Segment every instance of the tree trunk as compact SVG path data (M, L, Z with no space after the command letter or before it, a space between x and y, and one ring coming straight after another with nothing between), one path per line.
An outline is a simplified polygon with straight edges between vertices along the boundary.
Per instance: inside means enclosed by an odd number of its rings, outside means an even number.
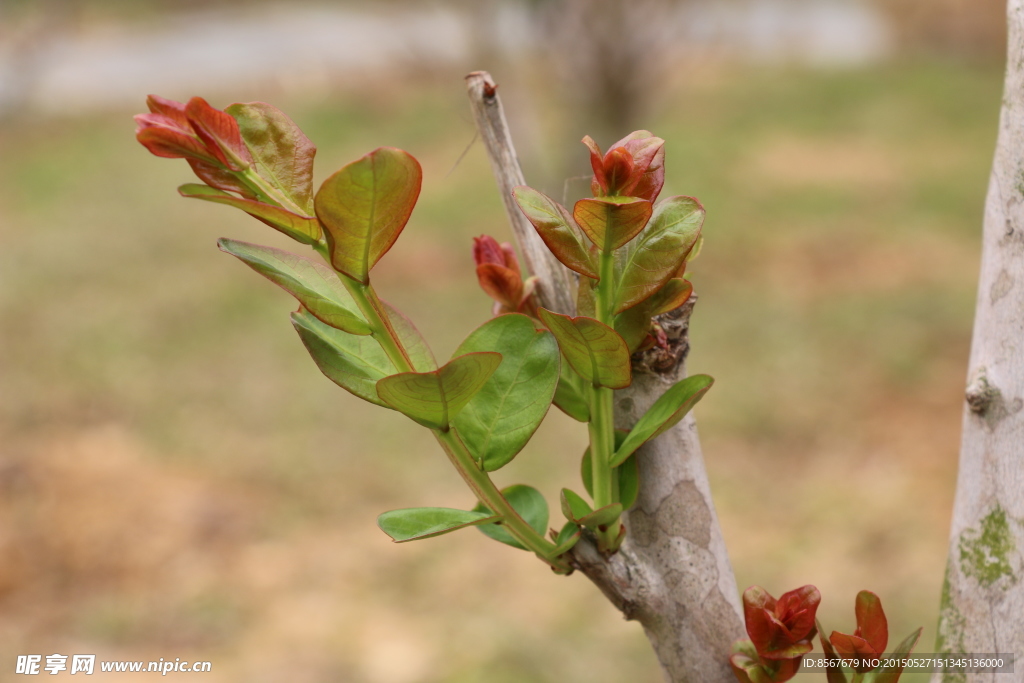
M628 534L621 551L610 557L602 556L588 537L583 538L573 551L575 565L588 576L627 618L640 621L659 658L666 680L672 683L734 683L728 662L731 643L744 635L737 588L711 496L693 415L639 450L640 492L636 505L625 515ZM572 277L547 249L508 195L512 187L524 181L493 81L486 72L473 72L467 78L469 97L499 185L512 228L530 270L541 279L540 297L543 306L565 313L572 313ZM655 349L634 362L632 386L615 394L616 426L630 428L655 400L685 374L688 322L694 299L685 306L659 319L669 338L669 353Z
M1024 458L1024 234L1024 0L1008 0L1009 43L1005 87L998 139L985 210L981 270L964 411L959 471L950 538L950 548L942 597L936 651L947 653L1016 653L1016 671L1011 680L1024 681ZM933 682L1005 680L992 674L935 674Z

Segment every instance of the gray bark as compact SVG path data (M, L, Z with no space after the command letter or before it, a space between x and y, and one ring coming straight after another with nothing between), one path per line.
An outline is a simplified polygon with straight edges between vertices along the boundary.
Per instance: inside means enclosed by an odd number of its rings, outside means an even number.
M1016 653L1016 674L935 674L933 683L955 681L1024 681L1024 188L1024 0L1008 0L1009 47L1005 87L998 139L985 210L981 269L965 400L959 470L936 648L939 652Z
M744 636L738 592L712 499L694 419L691 414L674 428L639 449L640 493L636 504L625 516L628 535L619 553L605 558L587 537L573 550L575 565L596 584L627 619L640 621L656 652L667 682L676 683L732 683L735 679L728 665L731 642ZM493 82L487 72L474 72L467 77L470 101L490 157L513 231L531 271L542 279L541 304L562 311L573 311L571 299L559 297L569 273L548 251L532 227L511 200L510 187L524 183ZM663 392L684 376L688 325L694 299L659 319L669 338L669 352L655 349L634 361L632 386L615 394L616 426L629 428Z

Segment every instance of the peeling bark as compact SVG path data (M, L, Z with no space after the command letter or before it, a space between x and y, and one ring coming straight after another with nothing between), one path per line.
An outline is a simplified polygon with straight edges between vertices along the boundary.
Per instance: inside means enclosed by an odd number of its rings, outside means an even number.
M628 537L618 553L605 558L590 538L584 537L573 551L574 565L594 582L627 619L640 621L659 658L666 680L672 683L731 683L735 680L727 662L732 641L744 636L738 592L711 496L693 415L638 450L640 489L637 504L625 515ZM494 84L487 72L473 72L467 78L469 94L476 121L485 142L514 233L531 272L540 277L542 306L565 312L573 311L571 289L574 282L568 272L550 253L510 198L511 187L524 183ZM616 426L628 429L662 393L684 376L688 344L687 331L694 298L687 305L658 318L669 339L668 351L656 349L634 358L632 387L615 393Z
M1024 310L1024 0L1008 0L1009 49L1005 87L998 139L985 210L981 270L965 400L959 471L951 530L949 556L941 603L937 652L1016 653L1017 666L1011 680L1024 681L1024 542ZM981 674L934 674L933 683L1004 680L1005 675Z

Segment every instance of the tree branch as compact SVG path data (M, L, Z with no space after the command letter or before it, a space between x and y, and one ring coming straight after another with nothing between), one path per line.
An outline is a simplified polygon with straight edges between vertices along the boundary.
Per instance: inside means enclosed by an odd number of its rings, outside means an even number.
M711 496L693 415L639 449L640 493L636 504L624 517L629 535L619 552L607 558L598 552L592 538L584 537L573 551L573 564L593 581L626 618L640 621L657 654L667 681L674 683L732 683L734 679L727 662L732 641L743 636L738 592ZM569 313L574 309L567 285L568 271L552 256L511 199L511 187L524 183L493 81L486 72L472 72L467 78L470 100L480 133L485 142L513 230L529 268L541 281L545 305ZM634 359L632 386L615 394L616 427L630 428L660 395L685 375L689 320L694 298L688 304L658 319L669 338L668 352L657 348Z
M468 93L477 128L486 148L512 231L523 255L527 270L538 277L538 297L542 306L556 312L571 315L575 312L575 280L570 271L552 255L512 198L512 188L526 184L511 137L495 83L487 71L475 71L466 76Z
M1024 187L1021 168L1024 157L1024 0L1008 0L1008 60L998 139L985 209L981 269L965 400L959 470L951 529L949 555L941 603L936 652L1015 653L1019 662L1024 655L1024 409ZM992 680L991 674L968 674L962 681ZM948 680L937 673L932 682Z

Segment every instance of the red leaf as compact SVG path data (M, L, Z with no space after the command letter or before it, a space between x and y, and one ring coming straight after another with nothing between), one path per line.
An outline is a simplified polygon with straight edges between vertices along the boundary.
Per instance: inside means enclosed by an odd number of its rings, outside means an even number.
M199 97L193 97L185 107L185 113L194 130L210 152L225 166L234 171L242 171L252 163L252 156L242 140L237 121L230 115L209 105L205 100Z
M863 658L868 661L872 660L882 653L876 652L868 642L862 638L857 636L852 636L833 631L829 639L831 644L840 655L849 658ZM866 662L861 662L861 666L856 666L855 669L858 673L863 673L872 669Z
M814 615L820 601L820 594L814 586L808 585L785 594L777 601L763 589L754 585L744 592L743 599L747 631L758 653L763 659L778 660L796 657L812 650L810 639L815 635Z
M480 286L490 297L499 303L508 311L516 311L519 307L523 297L523 284L520 273L493 263L485 263L478 266L476 270Z
M631 187L630 196L639 197L653 202L659 194L664 184L664 160L665 156L663 139L655 137L649 131L641 130L632 133L613 145L613 147L624 147L633 157L634 165L639 176L635 185Z
M768 667L768 673L770 680L774 683L781 683L791 680L799 670L802 662L802 657L787 659L782 659L772 662L775 668Z
M887 620L883 611L880 599L877 595L869 591L861 591L856 597L855 608L857 627L855 634L865 639L878 654L884 653L888 640Z
M194 158L216 162L216 158L211 155L202 142L190 129L181 128L174 119L158 113L136 115L133 119L137 122L136 135L138 141L156 156L167 158Z
M811 584L783 594L779 599L775 611L780 620L785 624L793 636L794 640L802 640L809 637L813 637L815 629L815 613L821 599L818 589Z
M185 104L152 94L147 97L147 105L151 112L163 115L173 120L183 129L192 131L185 112Z
M588 135L581 140L590 149L590 155L591 165L594 172L594 179L592 183L593 195L598 196L608 194L608 182L605 173L605 169L603 155L600 148L594 140Z
M194 159L186 159L196 175L204 182L212 187L222 190L237 193L243 197L255 200L256 196L251 190L238 180L233 173L217 165Z
M501 250L503 251L505 266L517 273L521 272L518 260L514 248L507 242L501 244Z
M633 157L624 147L616 147L608 152L604 159L604 171L608 186L608 195L629 195L639 178L639 174L634 174L635 165Z

